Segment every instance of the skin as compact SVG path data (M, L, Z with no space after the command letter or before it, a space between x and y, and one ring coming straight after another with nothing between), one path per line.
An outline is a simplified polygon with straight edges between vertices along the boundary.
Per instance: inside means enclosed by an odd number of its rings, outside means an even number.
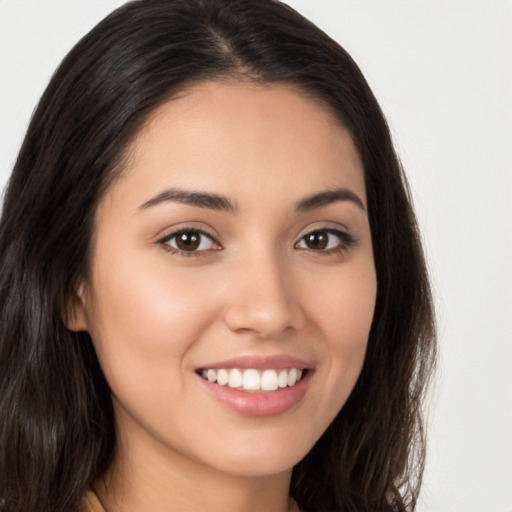
M89 280L79 288L69 327L90 332L101 365L112 390L119 442L113 467L94 487L108 512L199 510L221 511L282 511L294 508L287 496L292 467L305 456L342 407L353 388L362 367L375 303L376 283L362 164L349 134L323 105L288 86L260 86L249 82L199 84L156 110L132 143L123 175L110 186L97 207ZM281 414L260 418L234 412L208 394L195 370L212 362L238 356L288 354L307 360L312 368L306 394L294 407ZM234 210L218 210L171 200L153 200L169 188L219 195L229 200ZM204 236L200 250L187 252L174 251L169 236L179 228L204 230L215 242ZM298 212L297 204L312 195L343 188L361 200L342 198ZM316 229L329 239L328 250L306 244L304 236ZM337 229L356 240L351 245L325 229Z

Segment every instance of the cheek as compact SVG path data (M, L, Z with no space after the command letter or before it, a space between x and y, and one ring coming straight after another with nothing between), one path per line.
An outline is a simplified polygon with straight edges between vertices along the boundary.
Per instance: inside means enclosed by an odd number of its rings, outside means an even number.
M323 333L331 350L351 350L366 344L374 312L377 288L377 283L373 259L368 258L362 260L359 264L337 269L324 275L316 275L316 292L313 296L310 307L314 312L317 326Z
M151 389L157 382L161 385L169 380L169 375L186 370L188 352L200 335L216 317L215 302L204 288L198 293L198 284L183 272L168 276L169 271L156 264L134 268L119 261L116 267L95 276L94 289L101 291L88 298L88 320L89 330L104 373L114 393L121 393L124 385L130 386L134 382L139 393L143 393L144 387Z
M316 319L316 327L321 333L324 343L322 347L323 359L327 363L323 373L325 392L318 404L319 418L321 410L328 411L328 422L332 421L349 396L358 378L363 365L374 311L377 285L373 261L368 261L365 265L348 267L346 272L341 270L328 279L317 281L319 289L323 289L323 293L317 293L311 305L312 316Z

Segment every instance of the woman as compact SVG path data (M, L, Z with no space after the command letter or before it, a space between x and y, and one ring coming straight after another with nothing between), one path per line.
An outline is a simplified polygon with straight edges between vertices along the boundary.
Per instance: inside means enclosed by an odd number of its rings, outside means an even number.
M392 511L413 510L420 486L424 451L420 404L434 358L434 327L429 288L420 242L406 187L382 112L354 61L335 42L287 6L272 0L144 0L129 3L111 14L77 44L55 74L34 114L6 193L0 235L1 286L0 358L2 370L0 488L3 511L198 510L213 510Z

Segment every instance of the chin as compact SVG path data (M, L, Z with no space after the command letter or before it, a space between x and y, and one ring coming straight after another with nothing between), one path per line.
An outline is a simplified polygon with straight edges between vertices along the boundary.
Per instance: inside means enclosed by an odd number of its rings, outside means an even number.
M216 460L210 462L218 469L226 473L233 474L243 477L265 477L290 472L296 464L302 460L313 446L308 443L300 443L298 439L292 434L287 434L285 442L281 439L278 441L266 441L262 440L249 443L239 447L232 444L229 453L224 452L224 458L215 457Z

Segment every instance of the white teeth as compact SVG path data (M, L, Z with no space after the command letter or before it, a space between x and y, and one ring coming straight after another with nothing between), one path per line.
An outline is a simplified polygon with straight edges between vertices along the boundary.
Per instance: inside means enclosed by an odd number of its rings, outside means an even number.
M293 368L289 371L288 376L288 386L292 386L296 383L297 379L297 369Z
M227 371L223 369L219 369L217 372L217 382L218 384L223 386L227 384L229 380L229 375Z
M241 370L235 368L233 369L205 369L201 371L201 376L205 379L211 382L216 382L218 385L250 391L274 391L280 388L284 388L293 386L301 380L303 370L295 368L278 370L270 369L262 371L254 369Z
M278 385L280 388L284 388L287 387L288 383L288 372L285 370L281 370L278 377Z
M242 374L239 369L234 369L229 371L229 377L228 386L232 388L235 388L242 387L243 381Z
M261 389L265 391L273 391L278 389L278 379L277 374L275 370L265 370L261 378Z
M259 374L257 370L249 369L244 372L243 377L243 388L246 390L260 390L261 388L260 386L261 382Z

